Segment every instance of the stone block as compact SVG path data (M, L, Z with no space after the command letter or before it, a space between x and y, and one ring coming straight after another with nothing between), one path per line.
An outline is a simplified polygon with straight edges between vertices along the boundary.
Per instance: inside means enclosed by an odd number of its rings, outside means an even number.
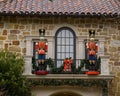
M7 42L4 46L4 49L7 50L8 50L8 46Z
M23 32L23 35L26 36L30 35L30 32Z
M120 92L116 92L115 96L120 96Z
M0 45L3 45L3 41L0 41Z
M26 18L24 19L20 19L21 24L27 24L27 19ZM31 21L31 20L30 19L30 21Z
M112 35L112 39L115 39L116 41L117 37L116 35Z
M21 32L18 30L10 30L10 33L13 34L19 34Z
M17 35L8 35L8 40L17 40Z
M86 28L90 28L91 26L91 24L87 23L85 25Z
M88 18L85 19L86 23L91 23L92 21L92 19Z
M0 28L4 28L4 23L0 23Z
M98 24L92 24L92 28L98 28Z
M120 40L120 35L117 35L117 40Z
M9 22L9 17L7 16L4 18L2 18L4 22Z
M25 37L23 35L19 35L18 38L24 40L25 40Z
M26 52L26 48L22 48L22 53L25 54Z
M18 29L19 27L18 23L17 25L16 23L14 26L14 29Z
M120 30L120 26L118 26L118 30Z
M79 24L78 27L80 28L84 28L85 27L84 24Z
M0 40L6 40L6 36L0 36Z
M109 30L109 34L116 34L116 31L114 30Z
M13 17L15 18L10 18L10 23L16 23L17 22L17 18Z
M120 51L120 47L118 47L118 51Z
M6 23L5 26L6 29L12 29L14 26L14 24Z
M19 29L25 29L25 26L21 25L20 24Z
M13 46L9 47L9 50L12 51L17 52L21 52L21 48L18 46Z
M107 33L108 32L100 32L100 35L105 35L106 37ZM101 29L101 31L102 31L102 30Z
M102 30L103 29L98 29L95 31L103 33Z
M7 35L7 30L3 30L2 36L3 35Z
M35 30L35 25L32 25L32 30Z
M80 19L80 23L85 23L85 19Z
M18 41L12 41L12 44L15 45L19 45L21 43Z
M53 30L54 26L52 25L50 25L49 28L49 30Z
M117 72L117 76L120 77L120 72Z
M39 23L39 19L33 19L33 23Z
M116 52L117 50L117 48L115 47L109 47L109 52Z
M82 29L82 32L86 32L88 34L87 32L89 31L86 29Z
M101 29L105 27L103 25L99 25L100 30Z

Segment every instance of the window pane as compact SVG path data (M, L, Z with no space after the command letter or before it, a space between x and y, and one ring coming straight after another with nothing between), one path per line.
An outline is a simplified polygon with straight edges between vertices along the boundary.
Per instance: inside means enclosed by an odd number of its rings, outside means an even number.
M66 38L66 45L69 45L70 41L70 39L68 38Z
M62 53L62 55L61 59L64 59L65 57L65 53Z
M57 38L57 42L59 46L61 43L61 38Z
M69 46L70 48L70 52L71 52L75 51L73 50L73 46Z
M73 37L73 35L70 31L70 37Z
M71 54L70 52L70 57L74 58L72 57L74 57L72 52Z
M57 37L61 37L62 36L62 32L59 32L57 36Z
M61 54L59 53L57 53L57 58L60 59L61 59Z
M68 53L66 53L66 58L69 58L70 56L70 54Z
M62 61L57 61L57 67L60 67L62 65L61 62Z
M73 45L73 38L70 38L70 45Z
M62 45L65 45L65 38L62 38Z
M61 46L57 46L57 52L61 52Z
M65 52L65 46L61 46L61 52Z
M70 50L70 46L65 46L66 52L69 52Z
M65 37L66 35L66 33L64 29L62 32L62 37Z
M69 30L65 30L66 32L66 37L71 37L69 36L70 32Z

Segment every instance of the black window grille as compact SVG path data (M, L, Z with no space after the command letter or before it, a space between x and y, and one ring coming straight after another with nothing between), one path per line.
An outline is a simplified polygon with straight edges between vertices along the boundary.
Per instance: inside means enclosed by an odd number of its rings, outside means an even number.
M72 29L67 27L62 27L64 28L60 28L56 33L55 38L55 63L57 67L59 67L63 65L63 60L66 58L70 58L71 56L74 61L76 58L76 37L75 33ZM75 65L75 60L74 63Z

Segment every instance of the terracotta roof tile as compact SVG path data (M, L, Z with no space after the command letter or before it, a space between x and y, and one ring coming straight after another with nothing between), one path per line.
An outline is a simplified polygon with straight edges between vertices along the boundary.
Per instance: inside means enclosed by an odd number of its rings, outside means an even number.
M56 12L56 14L62 13L63 14L67 14L69 15L73 13L74 14L78 13L76 14L80 15L84 13L85 15L89 14L93 15L94 14L104 14L106 13L107 15L112 14L116 14L120 15L120 1L118 0L53 0L52 2L48 0L4 0L6 1L1 0L0 3L0 14L4 14L3 13L7 14L11 13L12 14L21 14L19 15L24 14L37 14L41 15L43 13L47 14L51 13L53 16Z

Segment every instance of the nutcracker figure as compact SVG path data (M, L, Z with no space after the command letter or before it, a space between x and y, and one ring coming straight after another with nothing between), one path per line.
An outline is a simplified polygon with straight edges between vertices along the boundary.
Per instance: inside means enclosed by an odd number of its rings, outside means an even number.
M44 37L41 37L39 42L36 43L36 49L38 53L38 62L39 70L45 70L45 55L47 54L48 48L48 44L46 40L45 41Z
M37 41L35 45L36 52L37 50L38 60L38 69L40 70L36 71L40 74L42 74L43 71L43 75L45 71L46 73L46 67L45 62L46 56L48 49L48 44L46 39L44 39L45 31L46 30L39 30L40 35L40 39L38 43Z
M87 44L88 55L89 59L88 57L89 61L90 64L95 64L96 58L97 60L97 55L96 55L98 51L98 46L95 42L94 38L90 38L90 40Z
M73 61L71 57L69 58L65 58L64 61L64 72L68 71L71 72L72 70L72 65Z
M95 31L89 31L89 42L87 42L86 47L87 48L88 60L89 60L89 63L90 65L89 65L89 70L92 71L92 72L87 72L91 74L98 74L98 72L95 70L95 67L96 65L95 64L96 64L96 60L97 60L98 44L96 43L96 41L95 41ZM94 72L93 72L94 71Z

